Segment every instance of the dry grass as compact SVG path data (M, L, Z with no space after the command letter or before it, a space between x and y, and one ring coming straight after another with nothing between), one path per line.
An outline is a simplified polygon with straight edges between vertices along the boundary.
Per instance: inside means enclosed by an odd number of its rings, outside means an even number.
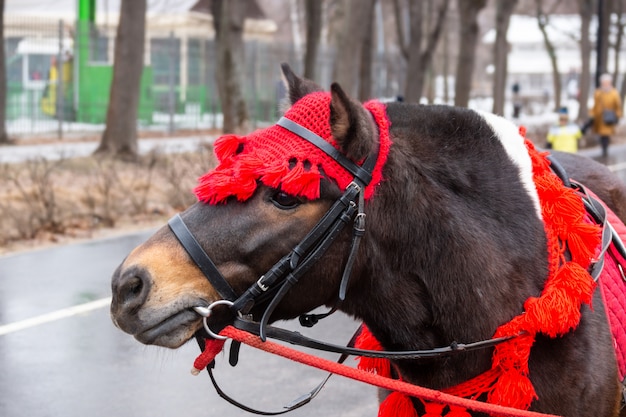
M165 154L154 152L141 158L137 165L107 159L85 158L63 159L52 161L41 158L18 164L0 164L0 254L22 249L83 238L89 238L109 233L115 230L150 226L163 223L170 216L195 202L195 197L192 192L197 178L215 165L212 148L203 145L196 152L180 154Z

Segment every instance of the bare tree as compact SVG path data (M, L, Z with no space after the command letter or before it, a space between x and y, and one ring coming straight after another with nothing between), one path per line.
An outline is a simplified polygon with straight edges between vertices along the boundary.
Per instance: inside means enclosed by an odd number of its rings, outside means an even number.
M544 40L544 45L550 59L552 69L553 81L553 89L555 110L558 110L561 106L561 77L558 66L558 62L555 48L548 35L547 31L547 27L549 24L549 17L558 5L559 1L556 2L551 12L545 13L543 10L543 0L535 0L537 21Z
M581 63L581 72L579 82L579 110L577 120L582 121L588 118L588 100L591 80L590 65L591 47L590 34L590 24L593 13L593 6L594 0L577 0L581 22L581 37L580 41Z
M517 0L504 0L496 2L496 37L494 47L494 67L495 65L493 88L493 113L503 115L504 113L504 107L506 87L508 53L509 47L507 40L507 33L511 16L517 4Z
M147 0L122 0L120 8L120 15L115 44L113 75L106 120L106 126L99 146L95 152L98 155L106 155L125 160L135 160L137 156L137 121L140 87L140 81L143 68Z
M6 112L7 90L7 85L4 46L0 50L0 144L5 144L10 143L6 128ZM4 45L4 6L5 2L4 0L0 0L0 45Z
M370 3L369 15L366 17L370 30L365 31L362 41L361 57L359 71L359 77L358 100L365 101L371 98L372 76L372 59L374 32L375 25L374 21L376 0L375 0ZM376 30L380 30L378 27Z
M621 74L620 61L622 48L626 25L626 20L623 15L624 13L624 0L618 0L613 2L614 8L614 12L617 17L615 24L616 28L615 44L613 45L614 55L614 60L613 79L616 87L619 87L621 96L622 98L626 93L626 71L620 84L617 79Z
M342 4L345 17L343 27L338 35L337 42L337 49L339 52L335 60L333 72L335 81L341 85L345 92L352 96L357 96L358 92L360 64L365 35L370 28L367 24L370 11L375 0L343 0Z
M477 18L480 11L485 7L487 0L458 0L458 8L460 20L459 47L456 72L455 95L455 105L466 107L469 102L470 94L472 83L479 29Z
M304 77L311 80L315 80L315 70L321 34L322 24L322 16L323 0L305 0L306 32L306 47L304 61Z
M612 0L597 0L598 11L598 23L600 28L599 35L597 37L597 48L599 51L598 61L596 71L596 86L599 86L599 78L601 74L608 72L608 59L609 43L610 19L612 7Z
M406 28L404 16L405 12L400 0L394 0L393 3L396 22L398 41L402 55L407 60L407 77L405 91L405 100L418 103L422 96L426 74L431 65L433 56L442 32L450 0L441 0L436 14L435 21L422 49L424 10L424 2L409 1L408 7L409 21L409 41L405 39ZM429 15L425 18L430 20L431 16Z
M625 26L626 26L626 21L623 16L623 0L619 0L614 3L615 9L616 20L615 24L617 32L615 38L615 43L613 46L614 56L614 60L613 79L617 87L617 80L620 73L620 55Z
M242 90L243 80L243 70L245 66L245 52L243 40L243 34L247 3L247 0L213 0L211 7L214 21L216 37L216 77L223 115L223 131L240 133L246 131L248 127L248 113Z

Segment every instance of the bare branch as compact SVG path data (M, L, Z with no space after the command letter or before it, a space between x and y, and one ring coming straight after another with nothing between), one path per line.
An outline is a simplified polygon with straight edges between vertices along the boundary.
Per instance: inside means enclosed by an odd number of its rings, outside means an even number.
M393 0L394 12L396 23L397 34L398 40L398 45L401 53L405 60L408 60L409 54L407 43L405 36L406 30L404 22L403 15L402 5L400 4L400 0Z

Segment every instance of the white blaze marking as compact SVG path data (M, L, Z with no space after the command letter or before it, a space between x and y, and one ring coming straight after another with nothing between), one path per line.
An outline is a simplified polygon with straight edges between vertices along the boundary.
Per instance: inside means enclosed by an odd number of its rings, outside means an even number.
M532 162L524 143L524 139L519 133L519 128L514 124L505 118L489 113L481 111L476 112L483 117L495 133L511 160L519 169L519 177L523 185L534 204L538 218L542 220L541 209L539 199L532 173Z

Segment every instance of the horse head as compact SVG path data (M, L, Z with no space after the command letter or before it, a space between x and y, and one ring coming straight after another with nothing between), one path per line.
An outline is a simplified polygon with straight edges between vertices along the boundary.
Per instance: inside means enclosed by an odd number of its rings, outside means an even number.
M353 181L354 176L333 158L282 126L275 125L246 136L226 135L216 141L215 150L220 165L200 179L195 191L199 200L180 215L183 223L191 229L200 246L236 295L240 295L297 246ZM168 226L164 226L143 244L132 251L115 272L112 281L111 315L116 325L143 343L178 348L202 328L202 319L193 307L209 305L223 297L207 279ZM367 109L347 96L338 84L332 84L330 94L314 83L297 77L287 65L283 65L283 76L288 89L286 118L320 137L356 166L379 148L379 127ZM350 234L346 227L337 237L321 261L314 263L271 315L271 320L292 318L323 304L331 304L336 297L342 275L342 265L350 246ZM211 318L211 327L217 332L232 319L228 308L218 308ZM381 160L373 175L372 183L363 189L366 198L371 195L380 177ZM249 311L257 320L263 311L259 305Z

